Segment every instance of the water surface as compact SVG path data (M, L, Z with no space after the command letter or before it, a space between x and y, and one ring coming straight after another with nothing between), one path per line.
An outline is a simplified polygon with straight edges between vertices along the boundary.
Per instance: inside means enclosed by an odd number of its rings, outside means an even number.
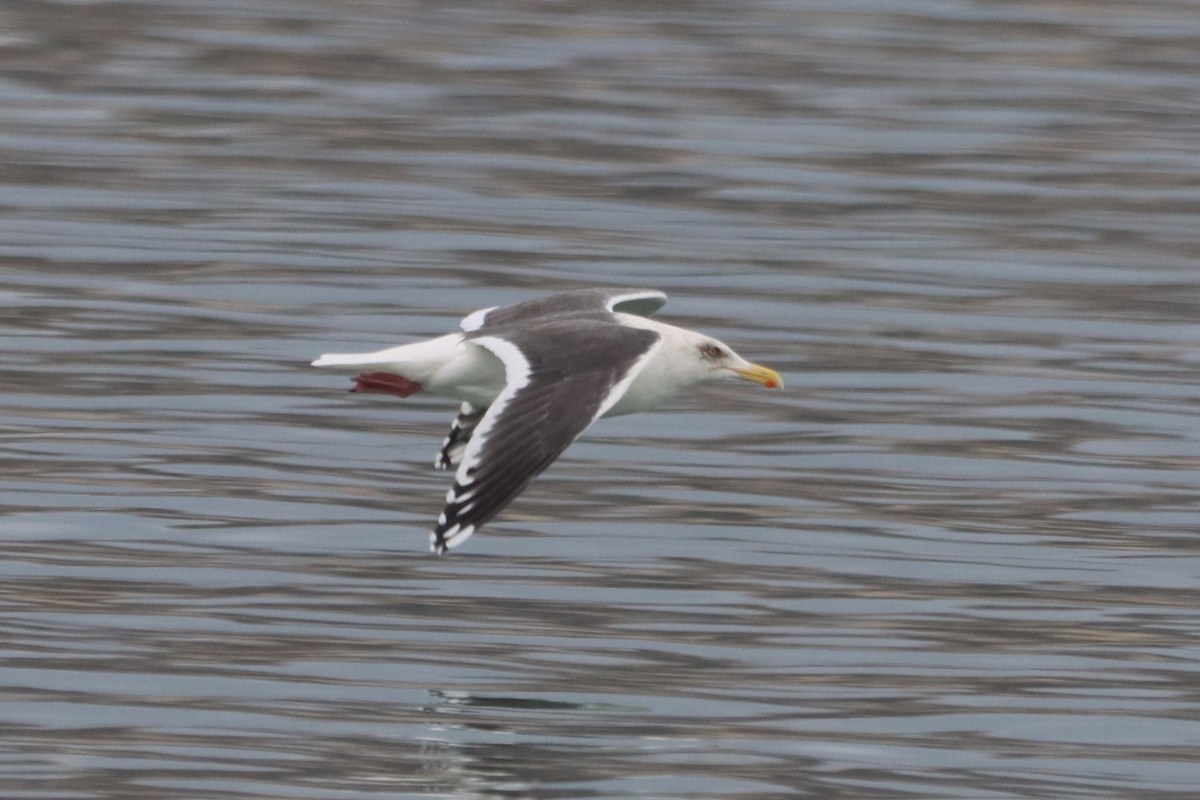
M1197 380L1200 22L1191 3L876 2L707 4L537 3L398 4L285 2L20 3L4 9L0 55L0 337L9 362L0 400L5 457L0 490L0 795L33 798L473 797L582 798L1192 798L1200 776ZM494 523L449 558L425 552L448 478L428 468L454 411L445 401L345 395L346 380L305 366L320 352L373 348L445 332L478 307L589 285L656 287L672 295L663 318L710 332L785 374L787 391L708 387L664 412L601 421Z

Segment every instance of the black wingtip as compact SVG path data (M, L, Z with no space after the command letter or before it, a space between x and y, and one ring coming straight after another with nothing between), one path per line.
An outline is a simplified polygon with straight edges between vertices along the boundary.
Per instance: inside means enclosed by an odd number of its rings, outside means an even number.
M448 548L443 532L439 530L435 530L430 537L430 551L436 556L440 556L447 552Z

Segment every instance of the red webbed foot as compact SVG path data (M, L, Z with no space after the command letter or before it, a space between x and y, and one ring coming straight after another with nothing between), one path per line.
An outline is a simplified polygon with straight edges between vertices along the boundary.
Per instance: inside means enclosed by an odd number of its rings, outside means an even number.
M409 380L397 374L385 372L374 372L359 374L355 380L355 387L349 391L355 392L391 394L404 398L408 397L423 390L423 386L417 382Z

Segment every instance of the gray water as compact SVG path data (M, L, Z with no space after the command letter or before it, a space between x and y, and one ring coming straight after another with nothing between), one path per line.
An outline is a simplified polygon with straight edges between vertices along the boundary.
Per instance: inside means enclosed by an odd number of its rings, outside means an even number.
M1200 14L1194 2L668 2L37 2L0 6L0 331L4 353L0 559L0 796L16 798L1087 798L1195 798L1200 780L1200 357ZM454 411L444 400L348 395L346 378L306 367L321 352L375 348L447 332L474 308L590 285L657 287L672 295L662 318L711 333L786 376L785 392L744 385L706 388L660 412L600 422L484 532L444 559L425 551L449 479L429 466Z

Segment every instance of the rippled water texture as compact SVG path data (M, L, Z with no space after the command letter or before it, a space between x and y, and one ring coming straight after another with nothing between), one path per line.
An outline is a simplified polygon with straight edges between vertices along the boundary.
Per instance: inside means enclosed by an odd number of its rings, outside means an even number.
M886 798L1194 798L1200 779L1200 584L1197 330L1200 319L1200 15L1194 2L611 2L382 3L276 1L27 3L0 6L0 334L5 355L0 580L0 796L46 798ZM425 552L448 480L428 467L454 411L437 398L346 395L346 378L306 367L321 352L375 348L449 331L471 309L595 284L662 288L672 295L663 318L710 332L786 375L787 391L710 387L666 411L600 422L485 532L445 559Z

